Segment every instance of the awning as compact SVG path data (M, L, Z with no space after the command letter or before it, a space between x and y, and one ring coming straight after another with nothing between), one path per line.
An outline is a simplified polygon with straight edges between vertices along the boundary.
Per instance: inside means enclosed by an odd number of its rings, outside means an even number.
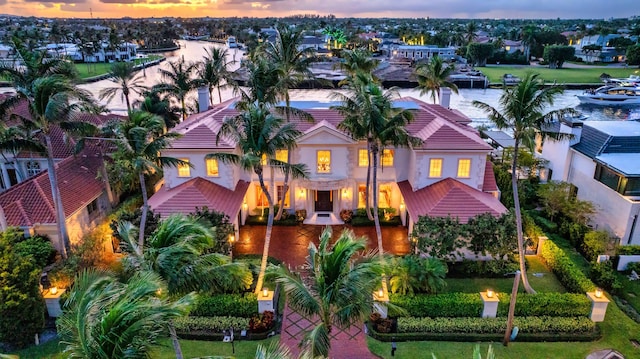
M299 180L297 182L298 187L301 187L312 190L334 190L353 187L355 184L355 180L346 178L344 179L317 179L311 180L307 179Z

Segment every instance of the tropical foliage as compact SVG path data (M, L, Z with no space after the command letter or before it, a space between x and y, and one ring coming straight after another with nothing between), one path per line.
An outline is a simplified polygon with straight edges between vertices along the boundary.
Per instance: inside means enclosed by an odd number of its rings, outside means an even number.
M440 93L440 89L443 87L450 88L453 93L458 93L457 85L449 80L448 78L455 70L455 65L444 63L443 59L438 56L434 56L429 62L420 64L416 67L415 72L418 82L418 89L420 89L420 96L429 93L435 104Z
M111 102L120 91L121 95L121 98L124 98L129 113L132 109L131 106L130 95L131 93L140 96L149 89L142 83L144 83L144 78L138 73L137 75L133 62L116 62L111 65L109 80L114 83L114 86L103 88L100 92L100 98Z
M390 287L392 292L401 294L428 293L436 293L442 290L446 285L445 278L447 271L447 265L439 260L434 258L421 258L417 256L404 256L406 257L394 259L391 265L392 269L390 275Z

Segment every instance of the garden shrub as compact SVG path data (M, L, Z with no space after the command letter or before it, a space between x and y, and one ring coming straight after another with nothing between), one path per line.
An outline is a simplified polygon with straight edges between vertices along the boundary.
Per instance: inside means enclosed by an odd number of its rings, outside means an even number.
M513 273L519 269L519 263L512 258L504 260L491 260L487 261L471 260L466 259L460 262L450 264L450 272L452 277L470 278L480 277L501 278L510 273Z
M623 287L623 286L618 277L618 273L613 267L612 263L609 261L605 261L607 262L596 263L592 265L591 270L591 277L592 281L602 288L607 290L615 294L619 294Z
M274 317L274 313L271 311L266 311L261 314L254 314L249 321L249 330L254 333L263 333L272 329L275 323Z
M640 274L640 262L635 262L631 263L628 263L627 266L626 271L630 273L633 271L634 271L639 274Z
M482 318L478 317L468 318L398 318L398 332L403 333L421 332L442 333L503 333L506 329L506 321L502 318ZM513 324L519 328L520 333L584 333L593 332L596 328L595 323L588 318L584 317L567 317L563 318L544 316L536 317L515 317Z
M531 213L534 221L544 232L557 233L558 233L558 224L547 219L543 217L536 212L535 211L531 211L527 213Z
M541 257L543 258L548 266L554 273L558 279L568 291L575 293L583 293L594 290L595 286L567 255L564 250L560 248L551 240L544 241L544 243L540 252Z
M32 256L36 264L39 268L43 268L53 262L57 253L48 237L37 235L26 239L25 239L15 244L15 252L24 257L28 256Z
M640 245L625 245L623 246L618 246L616 249L616 253L619 255L640 255Z
M446 264L435 258L422 258L412 255L401 258L395 258L393 262L393 267L391 271L390 281L391 291L394 293L399 293L404 294L417 292L424 293L436 293L442 290L446 286L445 277L447 272L447 268Z
M192 316L211 317L228 316L235 317L250 318L257 313L258 307L257 298L255 294L228 294L210 295L200 294L196 300L191 313Z
M129 210L123 207L122 211L119 209L109 225L113 232L113 236L119 240L123 241L118 232L118 227L120 222L131 222L136 228L140 227L142 212L141 208L136 208ZM160 214L156 214L149 208L147 215L145 227L145 237L149 237L156 229L160 221Z
M581 247L584 239L584 235L590 230L585 224L577 223L565 218L561 223L559 230L559 234L565 238L567 238L572 245L577 248Z
M596 261L598 255L604 254L610 241L610 237L607 231L600 230L598 231L590 231L585 234L584 239L582 246L582 252L589 261Z
M229 235L234 233L234 229L227 215L222 212L218 212L214 210L209 210L207 206L200 208L196 206L196 211L190 214L190 216L194 217L205 223L207 227L215 227L213 245L213 246L207 250L215 253L228 254L230 249Z
M205 317L191 316L183 316L175 319L173 322L177 332L206 331L217 333L232 328L237 331L249 328L249 319L246 318L227 316Z
M406 312L400 316L411 317L480 317L483 307L481 296L477 293L448 293L436 295L417 295L413 296L393 295L390 296L390 303L403 308Z
M373 312L370 317L370 322L373 327L377 332L382 333L391 333L393 326L393 320L389 318L383 318L379 313Z
M591 303L587 297L583 294L547 292L549 293L538 293L534 295L523 294L519 294L517 298L517 304L515 308L515 315L520 317L539 316L564 317L589 317L591 310ZM500 302L498 308L498 316L507 316L510 299L509 293L499 293Z

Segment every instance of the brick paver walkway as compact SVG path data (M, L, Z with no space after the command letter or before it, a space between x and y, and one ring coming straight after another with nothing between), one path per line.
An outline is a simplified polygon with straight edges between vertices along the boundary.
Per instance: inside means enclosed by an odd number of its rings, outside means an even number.
M291 266L298 266L304 264L308 246L312 240L317 246L319 237L324 227L313 225L299 225L297 226L274 226L272 236L269 255L278 259ZM234 253L241 254L262 254L266 226L248 226L240 227L239 239L234 246ZM406 227L382 227L383 248L385 253L400 254L407 254L411 249L410 244L407 238L407 231ZM374 227L354 227L339 225L332 227L334 239L338 237L341 231L345 228L352 229L357 236L366 236L369 240L368 245L371 250L377 248L377 241Z

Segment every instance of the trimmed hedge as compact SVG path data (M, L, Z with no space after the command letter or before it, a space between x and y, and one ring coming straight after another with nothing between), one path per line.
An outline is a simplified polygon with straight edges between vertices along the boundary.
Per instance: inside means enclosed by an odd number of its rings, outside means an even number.
M564 287L571 292L576 293L583 293L594 290L596 286L573 262L566 254L563 249L559 248L555 243L550 240L544 242L540 254L541 256L552 270Z
M199 295L190 314L196 317L222 317L226 316L246 318L250 318L258 312L258 302L255 294L222 294L213 296L205 295Z
M231 317L207 317L187 316L174 319L174 324L176 331L181 332L201 331L220 332L232 328L236 331L249 328L249 318Z
M506 321L502 318L398 318L397 328L399 333L417 333L421 332L436 333L464 333L491 334L504 333L506 329ZM538 317L515 317L513 325L519 328L520 333L589 333L594 332L596 328L596 324L588 318L582 317L557 317L542 316Z
M622 246L618 246L616 249L617 255L640 255L640 245L626 245Z
M410 296L396 295L392 294L389 302L406 310L406 317L480 317L483 308L483 304L479 293L446 293L448 294L430 295L420 295Z
M448 294L404 296L391 294L390 303L405 309L406 313L402 317L480 317L482 312L483 304L479 293L446 293ZM581 294L548 292L531 295L522 293L518 294L515 315L520 317L533 316L574 317L588 317L590 313L591 303L585 295ZM500 300L498 308L498 316L507 316L510 297L510 293L497 293Z

